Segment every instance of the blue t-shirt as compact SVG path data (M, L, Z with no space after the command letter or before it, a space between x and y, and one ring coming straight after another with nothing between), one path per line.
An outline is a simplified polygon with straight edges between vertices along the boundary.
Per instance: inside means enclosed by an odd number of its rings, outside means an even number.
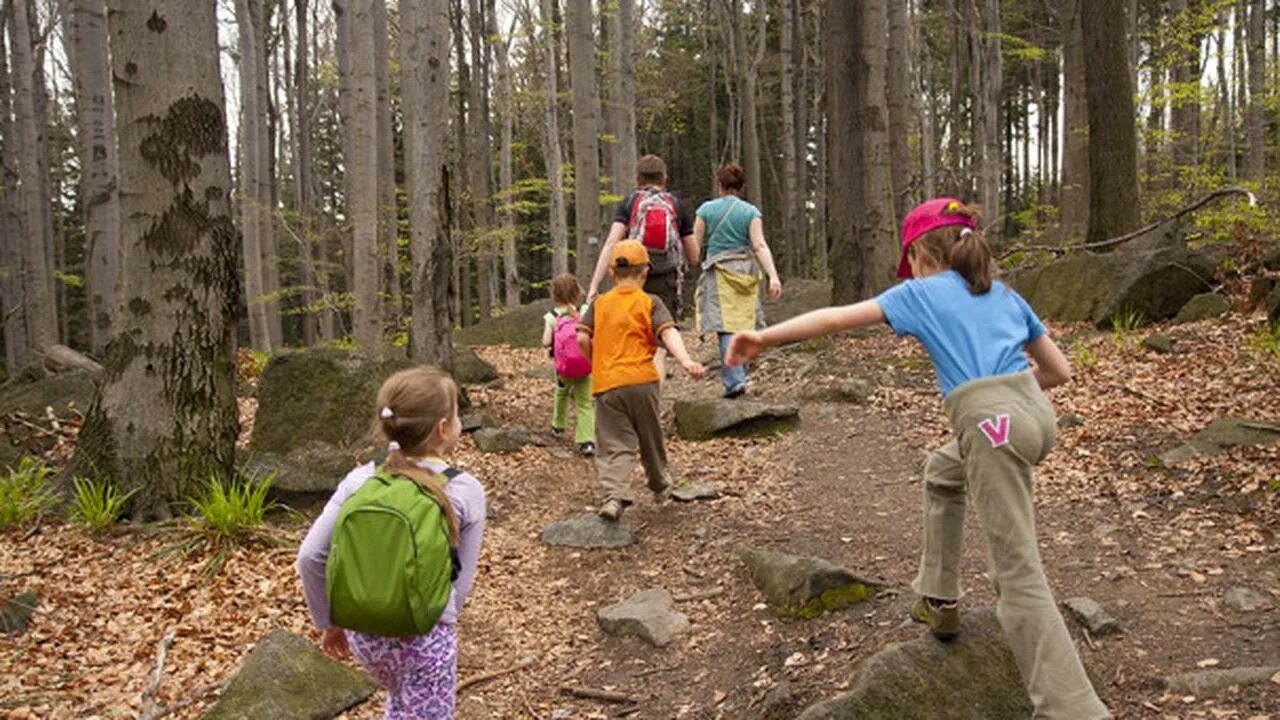
M1045 333L1045 327L1024 299L1002 282L994 281L990 290L983 295L971 295L963 277L952 270L923 278L908 280L885 291L875 298L896 334L913 336L921 342L933 362L942 394L946 396L956 387L972 379L1018 372L1030 367L1022 347Z
M696 214L706 225L707 257L726 250L750 246L749 229L751 222L756 218L761 217L761 212L756 206L733 195L727 195L704 203L697 209Z

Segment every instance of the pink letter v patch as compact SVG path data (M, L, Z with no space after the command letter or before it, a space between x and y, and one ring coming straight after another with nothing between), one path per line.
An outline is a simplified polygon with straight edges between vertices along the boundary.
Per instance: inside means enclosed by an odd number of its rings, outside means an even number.
M992 419L983 420L979 425L980 429L991 443L994 449L1007 444L1008 440L1010 425L1010 419L1008 414L1001 414Z

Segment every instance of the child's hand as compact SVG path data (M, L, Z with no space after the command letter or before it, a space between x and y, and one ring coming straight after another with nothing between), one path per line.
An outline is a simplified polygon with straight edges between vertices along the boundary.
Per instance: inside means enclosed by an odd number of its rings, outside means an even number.
M783 287L781 281L776 278L769 279L767 294L768 293L769 297L776 299L781 297L783 293Z
M737 366L747 363L756 357L763 348L764 344L759 333L749 331L734 334L725 357L725 365L730 366Z
M705 367L702 364L691 359L681 362L682 367L689 375L695 379L701 379L705 377L706 371Z
M342 660L350 658L351 654L347 639L343 629L335 627L330 627L323 631L322 650L333 659Z

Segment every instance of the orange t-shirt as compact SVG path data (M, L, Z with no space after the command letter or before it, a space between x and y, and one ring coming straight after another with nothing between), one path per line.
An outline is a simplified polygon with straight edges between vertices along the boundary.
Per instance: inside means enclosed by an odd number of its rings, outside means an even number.
M658 374L653 362L660 335L666 328L674 326L670 313L661 300L645 292L639 287L620 285L593 301L579 324L579 329L593 336L592 359L592 393L597 395L618 387L659 381Z

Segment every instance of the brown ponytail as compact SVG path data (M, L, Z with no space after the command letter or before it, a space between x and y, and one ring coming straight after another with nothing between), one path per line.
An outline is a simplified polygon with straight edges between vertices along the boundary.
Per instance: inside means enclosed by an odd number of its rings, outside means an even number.
M450 376L437 368L419 366L397 372L384 382L378 393L376 411L377 423L382 434L397 445L389 453L383 468L386 472L405 476L414 480L434 497L444 511L447 519L451 544L456 545L459 537L458 521L452 504L434 474L419 467L410 458L410 454L425 451L425 442L441 421L451 418L456 411L457 401L457 388Z
M963 225L948 225L928 231L914 240L909 247L909 252L920 254L935 266L954 270L964 278L971 294L982 295L990 290L994 275L992 254L980 230L972 230ZM952 212L970 218L976 226L981 224L981 209L977 206L956 203L956 207Z

